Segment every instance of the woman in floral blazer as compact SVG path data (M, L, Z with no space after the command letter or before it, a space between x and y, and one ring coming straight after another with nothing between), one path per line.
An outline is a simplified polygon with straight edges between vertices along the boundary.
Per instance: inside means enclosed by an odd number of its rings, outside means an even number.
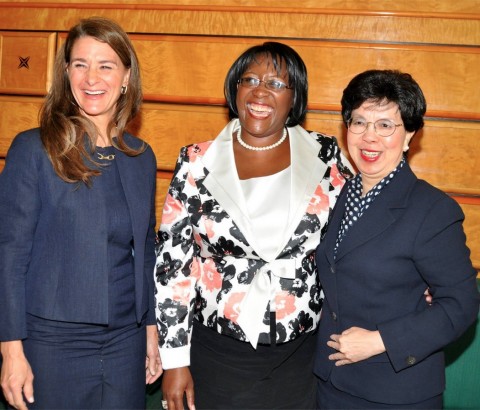
M267 43L251 48L239 57L230 70L225 81L225 91L232 119L214 141L195 144L182 148L165 203L157 251L156 278L157 315L162 363L165 370L163 385L164 402L170 410L182 408L184 395L190 408L250 408L313 408L315 384L311 372L311 360L314 349L313 332L317 326L322 303L320 286L314 262L314 251L326 228L329 216L346 177L351 177L350 165L338 148L335 138L303 129L299 124L305 117L307 97L306 69L299 55L288 46L278 43Z

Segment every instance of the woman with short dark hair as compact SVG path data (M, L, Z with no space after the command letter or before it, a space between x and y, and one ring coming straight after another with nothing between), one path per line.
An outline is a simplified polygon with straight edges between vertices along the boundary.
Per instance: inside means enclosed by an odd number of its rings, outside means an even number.
M368 70L353 78L344 91L342 101L342 116L347 129L348 150L359 172L356 177L348 181L339 197L326 234L316 251L316 262L325 297L318 335L318 343L314 370L318 378L317 409L442 409L442 391L445 387L445 367L442 349L461 335L477 318L479 303L476 278L462 225L464 215L458 204L449 196L415 176L405 158L412 138L423 126L426 102L421 88L409 74L391 70ZM434 297L431 304L425 303L425 288Z
M181 150L163 210L156 264L157 308L162 363L165 370L162 388L166 407L171 410L183 409L184 395L189 408L210 409L290 408L311 410L315 405L315 381L311 367L315 341L314 335L321 309L321 298L313 252L327 224L330 211L344 182L352 173L334 138L315 132L308 132L299 125L304 120L307 104L307 72L301 57L290 47L282 43L268 42L246 50L232 65L225 80L225 94L230 111L231 120L214 141L189 145Z

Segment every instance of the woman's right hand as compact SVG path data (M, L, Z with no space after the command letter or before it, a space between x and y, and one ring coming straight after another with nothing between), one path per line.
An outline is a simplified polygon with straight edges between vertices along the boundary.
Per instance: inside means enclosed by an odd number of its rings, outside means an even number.
M185 394L189 410L195 410L194 399L194 385L192 376L188 367L181 367L172 369L164 370L163 377L162 386L163 400L167 402L167 406L168 410L184 410L183 399Z
M1 352L3 359L1 371L1 385L5 398L11 406L19 410L27 410L27 405L24 400L24 396L29 404L34 402L33 387L33 381L34 377L31 367L24 354L22 341L16 340L14 341L1 342Z

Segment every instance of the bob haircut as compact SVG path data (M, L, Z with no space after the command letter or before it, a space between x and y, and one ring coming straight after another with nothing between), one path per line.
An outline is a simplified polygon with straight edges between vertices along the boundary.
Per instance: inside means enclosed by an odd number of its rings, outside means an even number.
M341 101L343 122L346 124L351 117L352 111L360 107L364 102L368 101L380 104L392 102L398 105L405 130L409 132L416 132L422 128L424 124L423 117L426 111L426 101L423 93L420 87L410 74L401 72L396 70L367 70L355 76L349 83L343 92L343 96Z
M287 45L277 42L267 42L251 47L242 53L232 65L227 74L224 85L224 93L228 106L230 119L239 117L236 102L238 82L242 76L253 62L258 62L259 57L265 56L271 59L278 75L280 72L284 63L288 76L288 86L293 89L293 104L289 116L285 125L291 127L301 124L305 118L307 108L308 90L307 69L302 59L297 52Z

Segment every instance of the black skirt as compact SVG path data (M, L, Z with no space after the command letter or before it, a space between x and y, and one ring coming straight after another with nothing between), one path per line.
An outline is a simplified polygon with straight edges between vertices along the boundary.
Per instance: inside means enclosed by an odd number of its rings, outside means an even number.
M315 409L315 380L312 361L316 339L312 332L304 335L291 342L275 345L258 345L256 351L249 343L236 340L228 336L221 335L194 320L191 350L191 364L190 369L194 380L195 402L197 410L214 409Z

